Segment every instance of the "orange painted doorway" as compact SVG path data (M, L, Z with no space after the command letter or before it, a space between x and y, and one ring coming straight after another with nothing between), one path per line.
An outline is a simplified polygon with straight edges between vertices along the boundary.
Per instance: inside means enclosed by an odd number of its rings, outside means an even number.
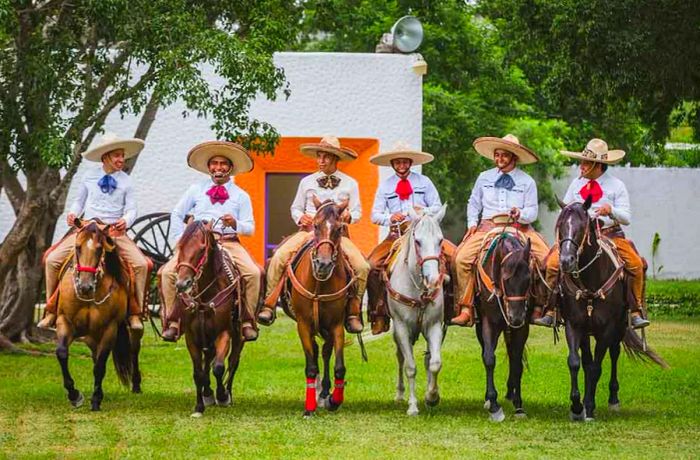
M235 183L248 192L251 198L256 227L254 235L242 237L242 242L256 261L263 266L265 259L266 249L279 243L279 228L271 229L271 225L279 224L282 218L278 208L282 207L287 209L288 224L292 222L289 210L297 189L290 190L289 184L298 183L293 177L315 172L317 168L315 160L301 155L299 148L300 144L320 142L321 137L282 137L273 155L258 155L254 157L255 167L251 172L235 177ZM362 208L362 216L359 222L350 226L350 236L366 256L378 242L379 228L370 222L370 214L379 179L378 167L369 163L369 158L378 152L380 142L376 139L354 138L340 138L341 145L349 147L358 152L358 159L351 162L339 162L339 169L358 181ZM266 204L274 200L274 216L269 215Z

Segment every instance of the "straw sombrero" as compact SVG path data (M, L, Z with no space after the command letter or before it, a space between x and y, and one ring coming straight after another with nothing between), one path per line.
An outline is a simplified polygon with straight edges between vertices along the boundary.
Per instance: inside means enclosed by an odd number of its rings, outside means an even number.
M559 151L566 156L575 159L607 164L611 165L617 163L623 159L625 155L625 151L621 150L609 150L606 142L600 139L594 138L588 142L585 149L581 152Z
M540 160L535 153L526 147L520 144L518 138L512 134L508 134L502 138L494 137L481 137L476 139L473 143L475 150L481 155L492 160L494 159L494 151L497 149L505 150L512 153L517 156L519 164L531 164Z
M215 156L221 156L230 160L232 164L230 175L233 176L251 171L253 168L253 161L245 148L236 143L225 141L210 141L201 143L192 148L188 154L187 162L190 167L205 174L209 174L208 161Z
M118 138L116 134L112 133L105 133L96 146L82 153L82 157L87 160L95 162L101 162L104 154L114 150L123 149L125 154L125 159L128 159L136 155L141 152L145 145L143 140L136 138L130 138L122 139Z
M397 159L403 158L412 160L413 166L425 164L430 162L435 158L432 154L412 149L409 144L400 141L393 145L392 150L376 154L369 159L370 162L379 166L391 166L391 161Z
M351 161L357 159L358 155L355 151L346 147L341 147L340 143L337 137L333 136L324 136L319 143L309 143L301 144L300 149L302 154L309 157L316 158L318 152L324 152L336 155L339 159L339 161Z

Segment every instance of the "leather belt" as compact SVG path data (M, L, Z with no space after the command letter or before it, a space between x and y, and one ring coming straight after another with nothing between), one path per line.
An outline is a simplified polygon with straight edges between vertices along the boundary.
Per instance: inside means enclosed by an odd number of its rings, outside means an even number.
M223 234L220 239L221 241L226 242L240 242L240 240L238 236L238 234Z
M609 238L626 238L625 234L623 230L620 225L615 225L601 229L601 233L605 236Z
M504 223L496 223L490 219L482 219L477 230L487 232L497 227L511 227L517 229L521 231L527 231L531 228L529 224L523 224L518 222L514 222L507 225Z

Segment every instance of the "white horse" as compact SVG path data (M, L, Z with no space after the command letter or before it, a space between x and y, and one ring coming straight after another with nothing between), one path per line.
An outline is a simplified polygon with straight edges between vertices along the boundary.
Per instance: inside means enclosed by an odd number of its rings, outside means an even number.
M444 303L443 288L447 275L440 271L439 260L443 235L439 224L445 215L446 205L434 216L424 215L420 216L413 212L409 215L413 220L406 234L393 264L390 268L391 273L386 284L389 309L394 322L393 335L397 347L398 373L396 401L403 401L405 390L403 372L405 372L409 385L408 415L417 415L419 411L415 391L416 364L413 353L413 346L421 333L427 342L425 361L428 385L425 396L425 404L430 407L437 405L440 399L437 382L437 376L442 367L440 350L443 338Z

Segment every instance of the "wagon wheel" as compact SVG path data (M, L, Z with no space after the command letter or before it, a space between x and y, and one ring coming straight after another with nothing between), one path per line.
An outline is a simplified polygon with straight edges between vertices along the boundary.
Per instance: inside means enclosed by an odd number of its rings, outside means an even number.
M170 229L170 213L152 213L138 218L127 231L127 233L144 254L152 260L154 266L149 283L149 291L147 300L149 312L151 316L159 316L160 310L160 298L157 285L157 271L172 257L173 251L168 240Z

